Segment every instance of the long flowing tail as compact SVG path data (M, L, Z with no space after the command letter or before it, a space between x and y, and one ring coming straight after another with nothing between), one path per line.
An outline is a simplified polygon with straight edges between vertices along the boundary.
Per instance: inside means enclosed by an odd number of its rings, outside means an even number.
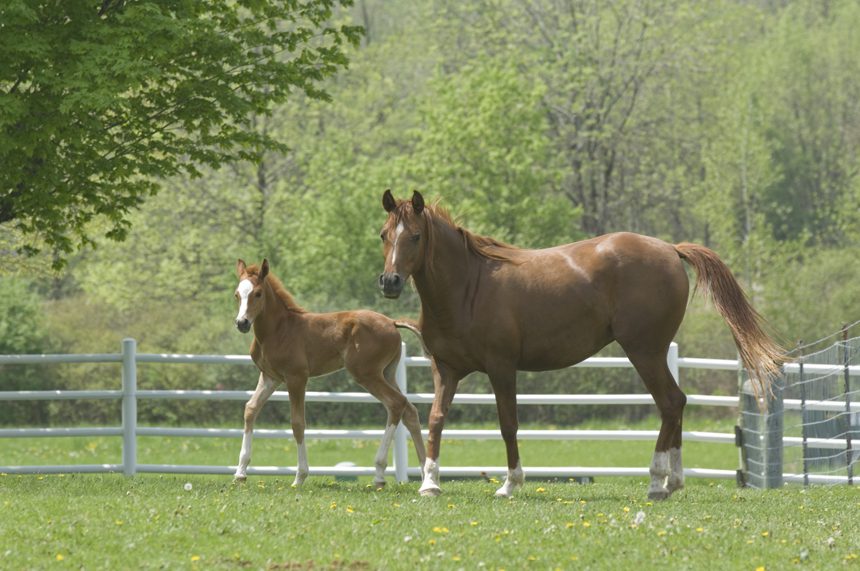
M418 338L422 346L424 353L429 356L431 354L424 342L423 336L418 326L414 321L406 319L400 319L398 320L394 320L395 327L409 330L413 332Z
M674 246L679 256L692 266L697 273L696 290L700 289L710 296L715 306L727 323L732 333L742 361L751 378L755 380L752 384L757 399L770 392L771 381L779 374L780 367L786 360L785 352L765 331L762 326L762 318L752 306L740 285L733 276L730 270L715 252L703 246L690 243L682 243Z

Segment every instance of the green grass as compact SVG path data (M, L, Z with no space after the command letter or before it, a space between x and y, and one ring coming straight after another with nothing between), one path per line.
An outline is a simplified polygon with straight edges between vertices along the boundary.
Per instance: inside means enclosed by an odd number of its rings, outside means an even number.
M646 478L599 478L593 485L528 481L511 501L492 497L498 484L484 481L444 481L442 497L422 498L417 495L418 482L390 484L383 491L374 491L367 478L348 482L313 475L299 492L290 488L291 478L251 476L245 485L234 485L229 476L89 475L0 476L0 569L84 568L275 569L656 569L698 569L716 566L725 569L833 568L860 564L860 490L846 486L804 488L793 486L771 491L738 490L731 481L687 480L688 488L662 503L648 503ZM35 438L0 440L0 465L118 463L121 455L119 438ZM566 442L522 441L521 446L527 477L529 465L648 466L652 442ZM138 448L140 463L235 464L239 446L238 439L140 438ZM370 467L377 443L365 440L309 442L310 466L332 465L343 460ZM445 440L442 449L442 465L504 465L503 445L497 441L474 442ZM686 467L734 469L738 459L733 445L685 444ZM295 446L290 440L256 440L252 465L295 465ZM732 422L690 418L684 429L729 432ZM652 419L625 428L654 429L658 424ZM588 428L621 428L617 421ZM635 525L638 511L645 520Z
M84 568L277 569L617 569L780 569L791 568L832 569L858 563L860 551L860 491L844 486L805 489L794 487L776 491L737 490L729 483L695 481L668 501L654 504L646 500L646 483L606 479L590 485L559 483L529 483L511 500L494 499L495 484L481 481L446 482L444 495L434 499L417 496L418 483L392 484L380 492L362 483L313 478L299 492L290 488L290 479L253 477L244 485L233 485L228 477L144 475L128 479L118 475L0 476L0 496L4 514L0 524L0 569ZM640 525L634 524L638 511L645 515Z

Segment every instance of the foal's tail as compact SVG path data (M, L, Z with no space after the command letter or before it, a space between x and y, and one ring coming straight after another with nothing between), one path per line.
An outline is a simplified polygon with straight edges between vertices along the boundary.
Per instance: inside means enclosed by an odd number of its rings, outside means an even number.
M416 335L420 342L422 346L424 353L429 356L431 354L424 342L423 336L418 326L414 321L406 319L400 319L398 320L394 320L394 325L398 328L407 329L411 331Z
M703 246L689 243L682 243L674 246L679 256L692 266L697 273L696 290L701 289L711 297L715 306L730 327L743 364L754 381L752 385L757 399L767 393L771 392L771 382L779 373L780 367L786 360L785 352L765 331L762 326L763 319L752 306L740 285L733 276L730 270L713 251Z

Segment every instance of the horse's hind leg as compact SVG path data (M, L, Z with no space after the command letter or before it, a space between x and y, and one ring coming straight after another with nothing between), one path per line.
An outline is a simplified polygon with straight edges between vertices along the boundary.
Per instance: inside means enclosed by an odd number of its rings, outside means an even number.
M252 445L253 427L256 419L266 402L274 391L277 384L273 380L266 377L261 373L258 380L258 384L252 396L246 404L244 412L244 429L241 449L237 469L234 476L235 481L244 481L247 476L247 468L250 462Z
M297 472L292 487L297 488L301 486L309 474L309 468L306 445L304 437L305 427L305 396L308 377L296 376L287 378L287 389L289 394L291 411L290 418L293 436L297 446Z
M682 438L682 417L686 401L686 397L673 378L666 362L665 352L641 354L627 354L655 401L661 416L661 425L650 469L651 481L648 494L650 499L662 500L667 498L675 491L684 487L684 477L681 452Z
M381 372L373 374L364 374L353 372L357 382L364 387L385 406L387 413L386 427L375 460L375 474L374 483L378 489L385 486L385 471L388 461L388 453L398 424L404 416L404 412L410 405L405 396L394 386L388 383Z
M409 432L412 439L418 460L418 464L422 471L423 477L423 469L426 458L426 452L421 429L420 421L417 409L412 403L407 400L403 410L401 420L403 424ZM396 371L400 359L399 355L395 359L386 366L383 372L386 381L391 387L395 388L400 392L396 382Z

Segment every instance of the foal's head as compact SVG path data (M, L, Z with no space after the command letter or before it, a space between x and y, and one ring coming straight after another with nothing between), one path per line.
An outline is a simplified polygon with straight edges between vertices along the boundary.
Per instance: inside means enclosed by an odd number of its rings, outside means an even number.
M239 304L239 309L235 321L236 326L240 332L247 333L250 329L254 320L263 310L265 300L262 289L264 281L269 272L269 266L266 258L259 267L253 265L249 267L243 260L239 259L236 266L237 275L240 280L234 295Z
M386 298L398 298L407 279L423 266L425 247L428 237L429 229L426 217L423 196L415 190L410 201L396 201L390 191L386 189L382 202L388 216L380 234L383 244L383 252L385 260L384 271L379 277L379 286Z

